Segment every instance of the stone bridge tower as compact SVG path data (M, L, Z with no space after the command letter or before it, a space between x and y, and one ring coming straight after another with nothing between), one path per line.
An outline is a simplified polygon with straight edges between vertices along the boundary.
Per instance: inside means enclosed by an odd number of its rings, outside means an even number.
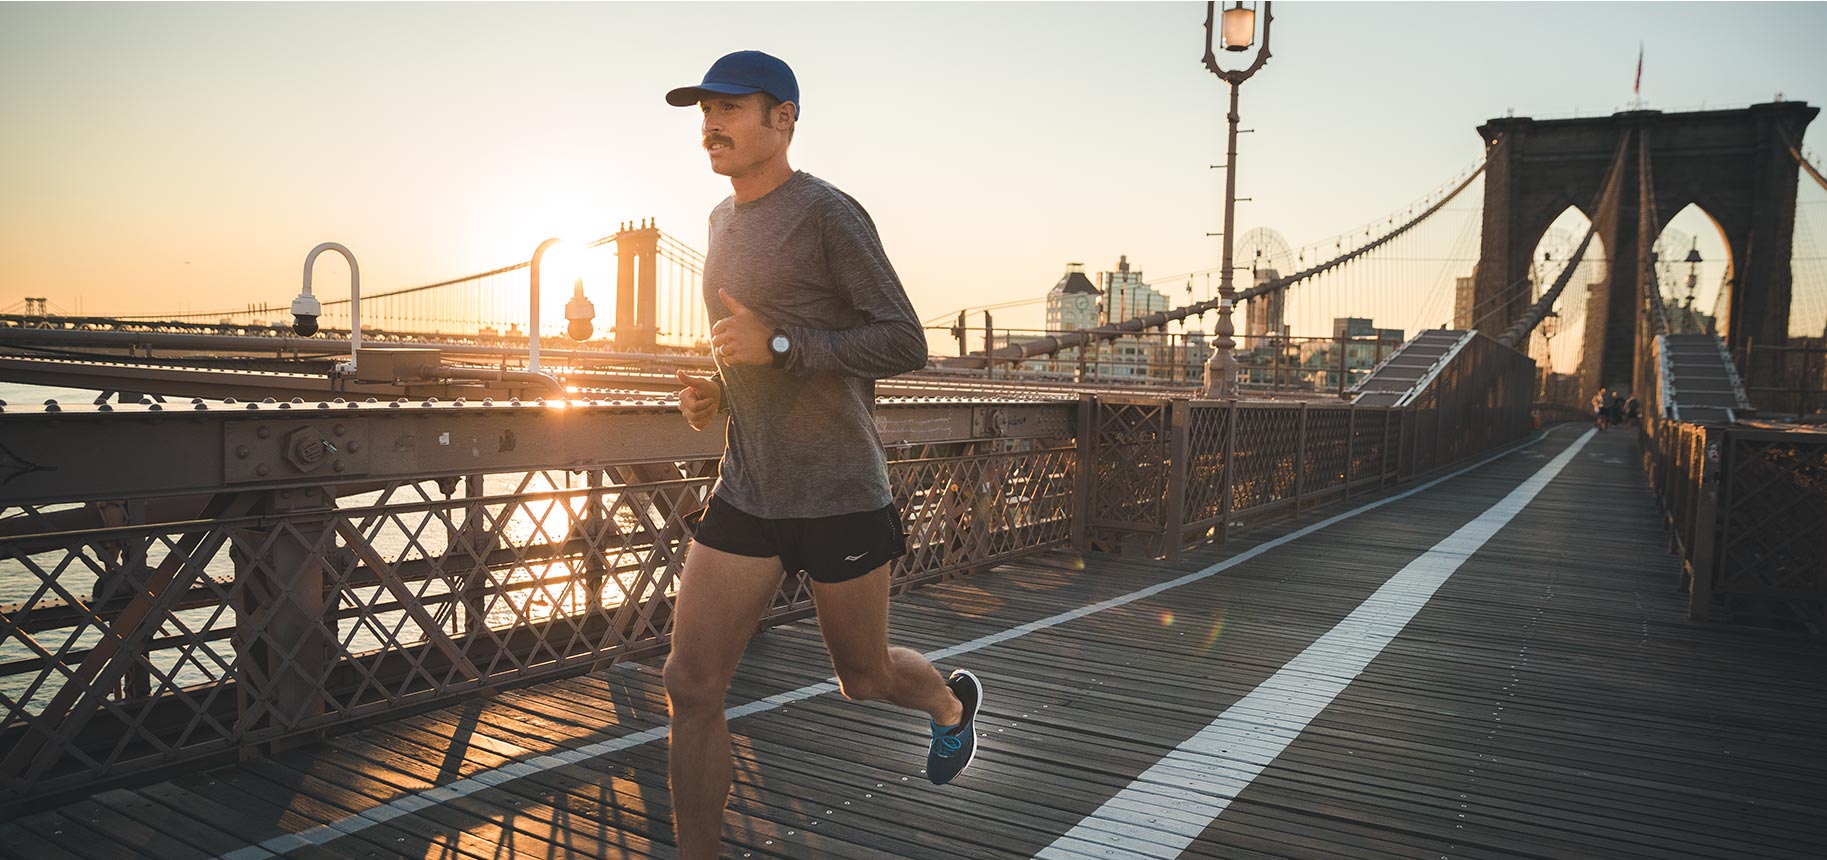
M1609 263L1609 276L1592 290L1580 373L1584 397L1600 386L1630 385L1643 303L1635 264L1638 242L1654 242L1657 237L1638 237L1638 169L1635 140L1627 148L1616 212L1586 211L1599 192L1622 135L1634 130L1646 138L1653 176L1656 223L1664 225L1687 205L1696 204L1713 219L1729 251L1727 292L1719 316L1723 335L1735 351L1746 343L1785 344L1791 293L1791 254L1799 168L1786 149L1784 134L1797 142L1819 109L1800 102L1773 102L1742 109L1676 113L1640 109L1602 117L1539 121L1524 117L1493 119L1478 128L1488 148L1481 252L1474 299L1484 318L1478 329L1496 337L1529 307L1531 297L1525 289L1535 247L1552 222L1571 205L1597 223L1596 240L1586 259L1602 253ZM1585 301L1577 293L1563 301Z

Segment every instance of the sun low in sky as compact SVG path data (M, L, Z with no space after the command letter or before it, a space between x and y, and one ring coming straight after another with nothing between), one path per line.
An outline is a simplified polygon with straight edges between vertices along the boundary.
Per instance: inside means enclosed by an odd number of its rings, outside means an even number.
M369 291L424 284L524 260L546 236L599 237L642 217L702 248L708 210L729 192L698 148L696 112L664 104L666 89L697 81L710 61L730 50L760 48L788 60L800 76L804 108L792 160L855 195L871 213L921 315L1043 293L1072 261L1107 270L1121 254L1153 274L1205 270L1217 265L1222 177L1224 87L1202 68L1204 4L422 4L0 4L0 306L31 294L92 313L208 310L290 300L305 252L321 241L340 241L357 253ZM1272 61L1243 88L1238 229L1269 225L1299 245L1396 213L1481 157L1476 126L1491 116L1610 113L1628 102L1639 46L1645 46L1644 95L1652 109L1739 106L1775 98L1827 101L1827 4L1340 4L1288 2L1276 6ZM340 296L341 261L326 257L318 274L321 295Z

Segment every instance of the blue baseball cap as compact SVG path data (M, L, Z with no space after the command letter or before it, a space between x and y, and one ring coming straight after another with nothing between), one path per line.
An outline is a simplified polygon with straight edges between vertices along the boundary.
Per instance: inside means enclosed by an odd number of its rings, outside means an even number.
M719 58L706 73L701 84L673 89L666 94L666 101L673 106L682 107L692 106L710 95L741 95L763 91L781 102L793 102L799 108L799 91L795 75L784 61L763 52L750 50L731 53Z

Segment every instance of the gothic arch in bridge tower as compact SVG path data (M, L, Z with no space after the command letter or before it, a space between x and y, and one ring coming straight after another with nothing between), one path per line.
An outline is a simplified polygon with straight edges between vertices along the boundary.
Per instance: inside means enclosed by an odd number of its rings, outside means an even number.
M1547 344L1561 357L1548 359L1542 368L1563 374L1571 372L1577 365L1579 345L1583 340L1589 286L1603 276L1606 253L1603 238L1596 236L1577 264L1578 268L1553 310L1557 316L1537 326L1535 335L1544 337L1551 328L1560 345ZM1531 302L1547 291L1564 270L1592 222L1581 206L1569 203L1551 218L1535 241L1530 257L1529 274L1522 282L1507 285L1512 293L1527 293ZM1477 307L1471 328L1479 328L1501 316L1506 308L1501 302Z
M1791 287L1790 259L1799 168L1786 149L1784 135L1799 140L1819 109L1799 102L1774 102L1742 109L1680 113L1640 110L1603 117L1542 121L1521 117L1493 119L1478 128L1488 150L1480 261L1474 293L1477 304L1503 308L1478 328L1496 337L1528 308L1527 296L1506 295L1504 288L1529 274L1531 250L1552 221L1571 205L1595 221L1609 260L1618 262L1594 289L1580 369L1587 388L1631 382L1643 293L1635 266L1638 244L1638 134L1648 147L1657 223L1664 225L1690 203L1704 208L1723 234L1734 276L1727 286L1718 328L1735 349L1747 341L1776 345L1786 341ZM1627 135L1614 209L1603 212L1590 211L1606 180L1607 171Z
M1728 310L1730 296L1722 286L1732 280L1735 270L1731 251L1729 234L1723 224L1699 201L1687 203L1662 220L1663 230L1654 240L1658 256L1657 268L1664 300L1678 304L1683 314L1690 310L1718 315ZM1690 250L1696 251L1703 261L1691 268L1695 274L1696 287L1691 309L1688 302L1687 278L1690 268L1684 261ZM1668 208L1659 199L1657 208L1665 213ZM1671 327L1677 321L1671 316ZM1695 232L1696 225L1705 225Z

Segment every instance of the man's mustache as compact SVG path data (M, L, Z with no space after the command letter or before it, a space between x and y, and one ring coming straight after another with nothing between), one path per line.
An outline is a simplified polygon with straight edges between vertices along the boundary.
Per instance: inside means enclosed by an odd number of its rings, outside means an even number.
M733 147L733 141L726 137L719 135L708 135L703 138L702 147L706 149L710 148L714 144L720 144Z

